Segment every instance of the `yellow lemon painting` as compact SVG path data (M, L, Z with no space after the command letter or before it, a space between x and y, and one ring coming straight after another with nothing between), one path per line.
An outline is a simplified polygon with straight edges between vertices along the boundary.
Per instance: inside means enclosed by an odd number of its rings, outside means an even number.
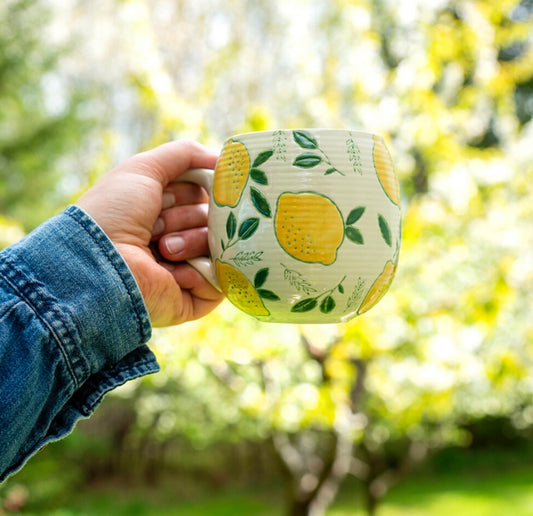
M383 270L375 281L358 309L358 314L362 314L366 312L380 301L380 299L384 296L393 280L396 271L397 265L389 260L384 266Z
M378 178L383 189L389 198L396 206L400 206L400 189L398 179L394 171L390 155L387 148L379 136L373 135L374 144L372 152L374 165Z
M248 179L250 168L250 159L249 154L244 144L238 141L230 140L225 145L216 166L213 187L213 197L215 202L220 206L225 206L234 207L238 204Z
M216 260L216 275L218 283L222 291L230 301L244 312L254 316L269 316L270 312L265 306L261 298L254 287L242 272L237 269L230 264Z
M342 215L334 202L326 196L313 192L304 192L294 193L288 192L282 194L278 200L274 223L276 236L279 243L286 252L297 260L309 263L320 263L327 266L336 261L337 251L344 239L345 229Z

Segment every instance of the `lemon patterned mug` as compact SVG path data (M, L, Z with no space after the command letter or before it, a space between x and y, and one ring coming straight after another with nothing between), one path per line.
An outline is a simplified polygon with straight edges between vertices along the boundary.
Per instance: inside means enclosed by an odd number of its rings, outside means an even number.
M226 141L214 171L198 169L188 171L179 180L200 183L210 194L208 230L210 257L197 259L190 262L238 308L262 321L300 323L333 323L344 322L374 306L387 291L397 268L401 237L400 189L388 150L380 137L366 132L330 129L297 129L253 132L234 136Z

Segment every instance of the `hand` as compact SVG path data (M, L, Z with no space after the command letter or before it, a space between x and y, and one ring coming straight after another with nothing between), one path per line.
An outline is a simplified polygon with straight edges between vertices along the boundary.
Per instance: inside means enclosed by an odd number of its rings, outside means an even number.
M189 141L177 141L162 145L149 151L136 155L120 164L81 197L77 204L95 220L112 241L130 268L138 284L154 326L168 326L192 320L204 316L219 304L223 296L195 270L182 260L207 254L207 220L206 195L200 187L186 183L180 184L171 183L183 172L191 168L214 168L218 156L199 144ZM157 259L152 251L154 241L159 250Z

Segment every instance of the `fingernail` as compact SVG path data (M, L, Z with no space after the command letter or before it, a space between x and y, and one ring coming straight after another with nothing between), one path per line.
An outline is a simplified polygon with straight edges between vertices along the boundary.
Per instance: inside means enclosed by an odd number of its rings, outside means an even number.
M175 195L169 192L165 192L162 196L162 209L167 209L171 207L175 204Z
M176 254L184 250L185 246L185 242L183 238L178 236L171 236L165 240L165 244L169 253L172 254Z
M165 226L164 222L162 218L158 218L155 223L153 228L152 235L153 236L155 236L161 234L164 230Z

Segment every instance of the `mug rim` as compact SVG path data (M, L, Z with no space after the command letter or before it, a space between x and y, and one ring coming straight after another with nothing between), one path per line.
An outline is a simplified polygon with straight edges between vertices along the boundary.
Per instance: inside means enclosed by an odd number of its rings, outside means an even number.
M241 133L237 133L227 138L226 141L241 137L246 137L254 135L264 135L273 134L277 132L310 131L314 131L331 134L336 132L346 134L350 133L352 136L359 137L357 136L375 137L379 138L383 141L383 137L378 134L369 131L350 129L320 127L319 127L296 127L292 128L269 129L256 131L250 131Z

